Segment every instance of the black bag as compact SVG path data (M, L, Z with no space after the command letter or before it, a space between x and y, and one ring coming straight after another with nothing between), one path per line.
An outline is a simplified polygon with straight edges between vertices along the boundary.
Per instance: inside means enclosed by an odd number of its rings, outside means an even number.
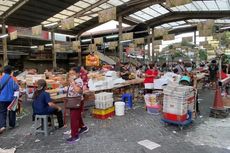
M76 109L81 107L82 101L82 97L80 96L76 97L66 97L66 106L64 106L68 109Z

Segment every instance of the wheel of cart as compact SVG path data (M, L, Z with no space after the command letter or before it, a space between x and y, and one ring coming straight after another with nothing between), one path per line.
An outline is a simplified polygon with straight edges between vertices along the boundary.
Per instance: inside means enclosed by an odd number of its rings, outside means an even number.
M187 120L181 122L179 121L174 121L162 118L161 121L165 122L163 123L166 124L171 124L176 125L181 129L179 130L183 130L184 127L190 125L192 122L192 112L190 111L188 111L188 116L189 116Z

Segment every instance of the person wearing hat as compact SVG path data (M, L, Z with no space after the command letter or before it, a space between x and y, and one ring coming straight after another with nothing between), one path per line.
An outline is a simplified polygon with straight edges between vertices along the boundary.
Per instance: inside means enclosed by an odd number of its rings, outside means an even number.
M192 86L192 81L190 77L185 75L186 76L182 76L179 82L180 85L188 86ZM195 100L196 102L196 111L199 115L200 113L199 106L198 97L198 93Z
M8 65L4 67L4 75L1 77L0 82L0 134L4 132L6 128L7 111L7 107L10 105L14 98L14 92L20 89L18 85L13 79L11 76L12 69L11 66ZM9 126L13 128L15 127L16 119L16 111L9 111L8 115L9 119Z
M61 107L52 102L51 98L49 93L45 91L47 86L47 84L45 80L43 79L41 79L37 81L37 88L33 95L33 101L32 105L33 111L33 115L56 115L57 117L59 128L62 128L64 125L63 120L63 116Z
M73 143L80 140L80 134L82 134L88 132L89 128L86 126L85 125L83 121L82 114L84 106L83 102L81 102L81 104L80 108L71 108L70 111L70 121L71 133L71 137L67 139L68 144L69 143ZM83 81L80 76L80 73L81 67L74 67L76 68L72 68L69 72L69 76L68 81L69 79L69 85L67 91L67 97L77 97L81 96L83 100Z
M209 77L211 85L211 87L215 88L215 85L217 80L217 76L218 68L216 60L212 60L210 65L209 68Z

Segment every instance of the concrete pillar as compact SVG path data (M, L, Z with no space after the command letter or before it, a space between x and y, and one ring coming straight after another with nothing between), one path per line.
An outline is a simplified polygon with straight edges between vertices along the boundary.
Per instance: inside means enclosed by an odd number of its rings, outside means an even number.
M155 54L154 47L154 39L155 41L154 34L154 28L152 28L152 62L154 62L154 52ZM156 56L156 58L157 58L157 57Z
M121 61L125 60L123 58L123 47L121 42L122 38L122 16L120 16L118 17L119 25L119 44L118 42L119 46L119 58L124 60Z
M7 37L5 37L2 39L3 51L3 64L4 66L8 65L8 61L7 50ZM2 34L6 34L6 26L4 22L2 24Z
M151 62L150 49L150 27L147 28L148 34L147 39L148 53L148 58L149 64Z
M80 52L78 52L78 66L81 66L82 64L82 48ZM77 39L78 40L81 42L81 40L79 36Z
M53 64L53 68L57 68L56 56L56 52L54 48L55 44L55 34L53 29L51 32L52 49L52 53L53 59L52 57L53 61L52 59Z

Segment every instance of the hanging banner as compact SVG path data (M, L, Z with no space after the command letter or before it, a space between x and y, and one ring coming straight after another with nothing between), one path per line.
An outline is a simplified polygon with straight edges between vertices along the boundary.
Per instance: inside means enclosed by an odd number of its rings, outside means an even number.
M122 34L122 41L129 40L133 40L133 33L126 33Z
M116 7L112 7L114 8L107 9L100 12L98 14L99 18L98 16L99 22L100 23L102 23L107 22L111 20L116 20L117 17L116 12Z
M89 44L88 51L97 51L97 47L96 44Z
M136 46L136 44L130 43L129 46L129 48L135 48Z
M213 36L214 39L221 40L224 35L224 33L214 33Z
M8 26L8 33L10 34L12 32L17 31L17 36L20 37L26 37L33 38L37 38L45 40L49 40L49 32L47 31L41 31L43 32L39 35L32 35L32 31L31 28L17 27L12 26Z
M61 21L61 26L62 30L67 30L71 29L75 27L74 24L74 18L72 17L73 18L69 18L62 20Z
M178 48L182 47L180 43L175 43L174 45L173 43L173 48Z
M73 41L72 43L72 47L74 51L79 52L81 52L81 46L80 41Z
M14 40L17 39L18 36L17 31L13 31L15 32L11 32L10 35L10 40Z
M204 41L199 43L200 46L203 46L209 43L206 41Z
M168 31L163 28L155 28L154 31L154 37L161 37L168 34Z
M140 45L145 44L145 39L143 38L137 38L139 39L134 39L134 43L137 45Z
M155 47L154 45L154 50L159 50L160 48L159 44L158 46L157 44Z
M44 51L44 47L45 46L41 45L39 46L38 47L39 52L40 51Z
M86 66L99 66L99 63L100 61L98 56L93 54L90 54L86 56Z
M61 47L61 45L59 44L54 44L54 51L56 52L60 51Z
M111 50L116 49L117 45L118 47L118 42L116 41L112 41L114 42L109 42L109 49Z
M199 36L202 37L212 36L213 32L213 30L200 30L199 32Z
M189 37L184 37L183 36L182 41L189 42L193 42L193 37L191 36Z
M192 0L166 0L166 6L169 7L174 7L187 4L190 3L192 3Z
M153 44L156 45L162 45L162 40L154 40Z
M43 26L40 25L32 27L32 35L38 36L42 34L42 27Z
M163 38L164 41L173 40L175 39L175 35L173 34L167 34L169 35L164 35Z
M104 41L103 38L104 37L99 37L101 38L94 38L94 44L98 45L102 45Z

